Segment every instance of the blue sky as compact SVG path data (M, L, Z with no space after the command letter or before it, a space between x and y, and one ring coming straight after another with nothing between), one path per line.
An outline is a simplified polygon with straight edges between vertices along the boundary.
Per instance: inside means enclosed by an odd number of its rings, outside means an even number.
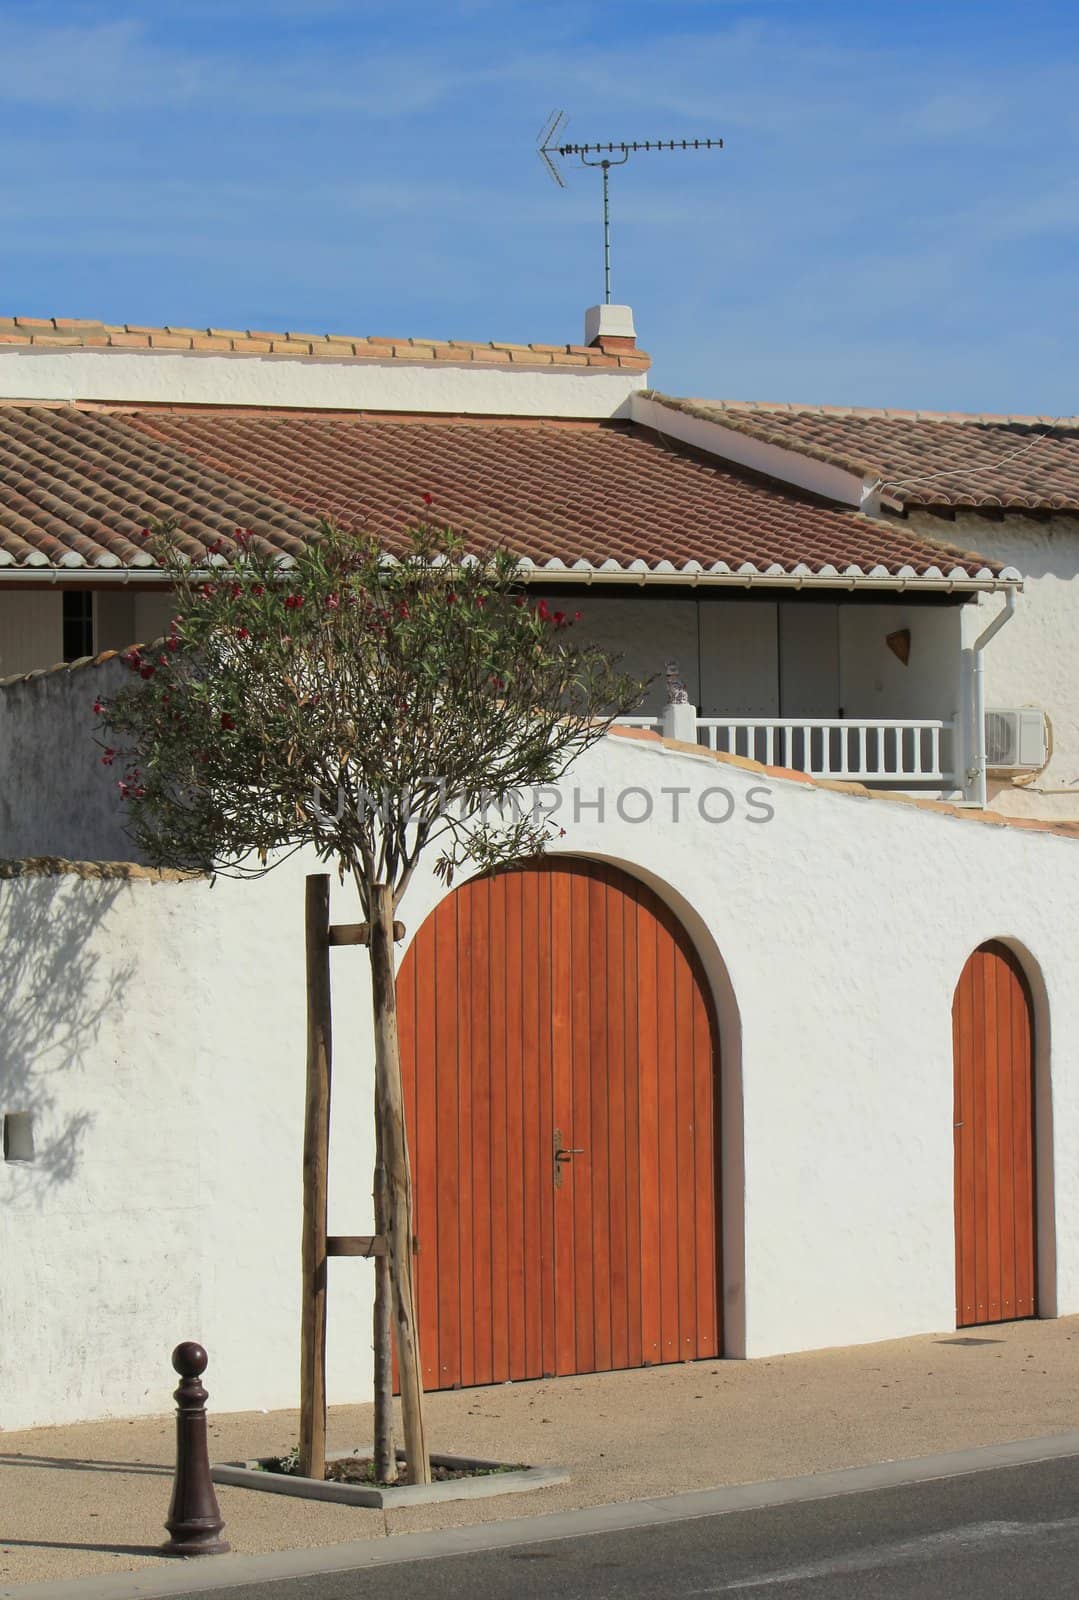
M564 193L543 174L533 145L549 109L566 107L576 140L723 135L721 154L643 155L613 177L614 299L631 302L660 387L682 394L997 411L1078 412L1079 24L1073 4L991 0L850 0L440 0L0 0L6 54L0 125L6 177L0 201L0 309L9 314L88 316L120 321L550 342L580 339L584 307L602 297L599 175L569 169Z

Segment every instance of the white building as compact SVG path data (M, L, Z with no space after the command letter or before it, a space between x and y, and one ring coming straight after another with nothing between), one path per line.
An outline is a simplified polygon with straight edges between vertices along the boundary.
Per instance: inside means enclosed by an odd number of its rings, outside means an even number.
M1079 1309L1079 1196L1068 1154L1079 1132L1079 1008L1069 966L1079 932L1079 851L1067 820L1000 815L1067 779L1068 673L1034 666L1037 607L1067 645L1056 521L978 522L996 538L943 543L928 510L891 503L908 461L784 439L755 412L684 406L641 393L648 360L629 348L454 346L15 323L0 334L0 723L0 1100L6 1146L0 1173L0 1428L161 1409L176 1339L199 1336L211 1351L218 1407L283 1406L296 1402L300 1148L304 1054L302 861L254 885L154 874L133 864L109 776L94 759L89 705L120 669L100 652L161 631L169 601L135 533L151 518L171 514L203 545L241 525L286 551L326 512L392 542L432 492L437 513L475 537L513 540L546 593L574 597L591 628L649 674L676 660L691 703L665 708L662 687L641 714L666 730L624 729L584 757L561 787L566 837L549 861L446 890L426 873L409 886L400 978L416 1177L425 1371L429 1385L484 1382L711 1355L753 1356ZM364 961L348 949L335 954L336 1047L331 1232L370 1230L371 1076ZM982 808L979 696L990 709L1034 707L1052 719L1054 767ZM366 1393L370 1282L363 1261L332 1262L331 1400ZM1012 607L977 687L977 638ZM1026 530L1043 528L1037 576L1023 582ZM355 920L346 892L335 885L335 920ZM963 442L994 425L947 422ZM1049 429L1063 460L1072 444L1067 426ZM63 654L89 663L35 672Z

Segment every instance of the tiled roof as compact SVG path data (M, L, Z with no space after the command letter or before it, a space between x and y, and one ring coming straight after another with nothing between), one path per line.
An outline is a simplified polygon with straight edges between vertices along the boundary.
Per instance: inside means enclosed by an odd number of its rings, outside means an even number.
M1079 417L1009 416L828 407L780 403L678 399L655 393L650 398L759 439L847 469L881 483L881 500L893 507L980 508L1079 512Z
M131 350L180 351L302 358L385 362L389 360L506 365L648 369L651 358L642 351L574 345L483 343L438 339L398 338L232 329L108 324L88 320L56 318L0 317L0 354L5 347L60 348L76 347Z
M474 550L502 544L551 573L581 571L740 574L990 581L1001 573L1000 566L881 518L870 518L669 442L633 423L474 419L258 411L118 409L0 405L0 567L145 568L153 563L136 536L151 519L175 516L193 552L242 526L287 555L328 515L348 530L371 532L390 553L402 551L404 530L424 514L423 493L434 494L433 516L458 528Z

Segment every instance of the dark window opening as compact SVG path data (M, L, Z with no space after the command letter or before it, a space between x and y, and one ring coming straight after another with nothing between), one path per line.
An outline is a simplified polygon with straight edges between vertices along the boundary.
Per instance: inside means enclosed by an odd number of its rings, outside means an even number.
M62 596L63 610L62 616L63 660L68 662L94 654L93 593L84 591L65 591Z

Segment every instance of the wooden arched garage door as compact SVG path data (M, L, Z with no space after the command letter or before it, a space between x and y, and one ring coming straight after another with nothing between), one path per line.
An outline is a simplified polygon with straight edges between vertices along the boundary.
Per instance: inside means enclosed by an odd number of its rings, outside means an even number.
M1033 1007L1029 987L1017 957L1003 943L989 942L973 952L956 987L953 1005L954 1077L954 1152L957 1326L965 1326L1029 1317L1036 1314L1035 1168L1033 1075L1034 1065Z
M716 1116L717 1030L703 970L683 927L647 887L612 867L564 858L545 860L468 882L447 897L425 923L406 955L398 980L403 1063L415 1190L419 1311L424 1383L434 1389L711 1357L720 1354Z

